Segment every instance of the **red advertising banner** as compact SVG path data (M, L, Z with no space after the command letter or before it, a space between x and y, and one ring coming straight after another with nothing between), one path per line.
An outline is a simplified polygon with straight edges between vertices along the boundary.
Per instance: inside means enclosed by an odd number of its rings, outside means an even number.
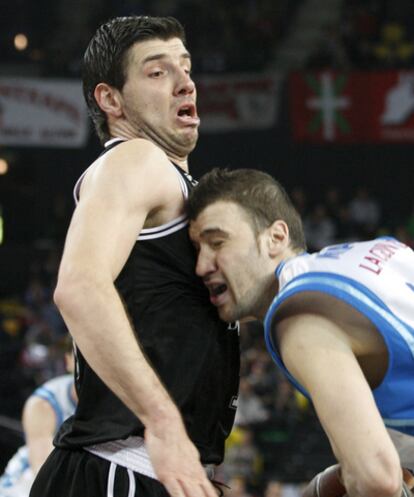
M260 74L261 75L252 74L203 76L197 79L198 105L198 110L201 117L201 132L221 132L248 129L266 129L274 126L278 118L279 99L281 82L283 77L282 73Z
M347 74L329 71L314 73L295 73L290 76L289 91L291 123L294 140L318 143L391 143L414 142L414 71L356 72Z

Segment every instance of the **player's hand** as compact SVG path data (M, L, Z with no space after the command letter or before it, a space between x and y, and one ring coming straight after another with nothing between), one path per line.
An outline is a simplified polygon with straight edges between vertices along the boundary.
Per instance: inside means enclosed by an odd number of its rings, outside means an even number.
M408 488L409 489L410 489L412 493L414 489L414 477L413 473L409 470L405 468L402 468L403 478L404 482Z
M414 477L413 473L409 470L405 468L402 468L403 480L403 489L402 496L405 497L409 497L414 496Z
M207 477L200 460L198 451L188 437L183 424L180 422L165 428L151 429L147 427L145 431L145 440L147 449L155 472L159 480L165 487L171 497L217 497L217 494L213 486Z

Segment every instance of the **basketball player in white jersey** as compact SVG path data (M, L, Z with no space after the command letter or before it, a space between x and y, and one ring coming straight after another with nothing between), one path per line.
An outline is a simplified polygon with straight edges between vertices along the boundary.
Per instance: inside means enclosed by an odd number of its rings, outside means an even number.
M339 464L334 470L321 475L306 489L304 496L337 497L345 494L349 497L396 497L411 495L402 477L402 465L414 470L414 253L409 247L389 237L328 247L314 254L306 253L301 220L284 190L273 178L262 172L251 170L224 171L216 169L202 178L189 200L190 236L198 251L196 271L209 290L211 300L224 320L231 321L249 316L264 320L266 342L273 359L293 384L312 400ZM327 486L336 487L337 493L322 492Z
M3 474L0 478L0 497L28 497L34 477L53 448L53 438L61 424L74 412L77 401L77 396L75 390L73 374L74 364L71 340L69 336L63 339L61 344L64 352L66 368L68 373L49 380L37 388L25 402L23 410L23 427L26 444L20 448L9 461Z

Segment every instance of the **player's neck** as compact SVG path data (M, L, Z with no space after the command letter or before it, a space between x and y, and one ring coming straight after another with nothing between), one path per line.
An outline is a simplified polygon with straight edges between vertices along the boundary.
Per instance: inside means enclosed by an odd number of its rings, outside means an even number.
M188 159L186 158L178 158L171 154L167 154L168 158L175 164L188 173L189 171L188 163Z

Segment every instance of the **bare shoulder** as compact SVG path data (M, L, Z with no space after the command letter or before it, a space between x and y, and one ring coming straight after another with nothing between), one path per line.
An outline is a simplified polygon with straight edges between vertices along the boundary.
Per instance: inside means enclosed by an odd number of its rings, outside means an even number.
M307 340L316 345L318 338L325 343L335 341L351 348L356 355L361 355L375 353L383 353L384 349L383 339L370 320L350 305L332 296L318 292L305 292L293 296L282 305L274 324L278 334L278 340L282 340L288 333L292 342Z
M299 343L305 343L308 347L308 341L313 344L317 343L318 337L323 336L325 341L327 335L335 336L343 340L348 340L347 336L343 329L344 311L348 312L348 309L344 309L342 303L331 297L318 292L304 292L295 295L286 300L281 306L273 322L273 328L277 334L278 340L292 342L295 346Z
M97 159L88 170L82 183L80 195L81 199L90 194L102 193L109 199L114 196L125 201L132 202L139 201L148 205L149 209L159 208L169 201L170 197L176 197L179 192L179 185L176 174L167 156L163 151L148 140L140 139L133 139L120 144Z
M31 395L27 400L24 405L23 412L23 424L26 430L29 424L36 424L40 422L45 425L54 424L56 420L55 412L51 404L47 400L35 395Z
M115 163L117 167L124 169L132 168L135 170L144 171L150 174L158 172L168 166L169 160L164 151L148 140L137 138L120 143L101 157L100 163L112 165L111 164Z
M97 159L91 168L91 172L93 176L100 175L112 175L120 179L124 178L131 179L131 177L144 179L147 182L158 179L157 183L165 177L170 177L169 172L172 168L169 160L164 151L149 141L144 139L132 139L124 142L118 145Z
M302 292L293 296L283 303L280 309L279 315L281 319L286 316L291 316L305 314L311 314L318 315L350 329L361 326L370 326L370 321L358 310L340 299L322 292L313 291L311 292Z

